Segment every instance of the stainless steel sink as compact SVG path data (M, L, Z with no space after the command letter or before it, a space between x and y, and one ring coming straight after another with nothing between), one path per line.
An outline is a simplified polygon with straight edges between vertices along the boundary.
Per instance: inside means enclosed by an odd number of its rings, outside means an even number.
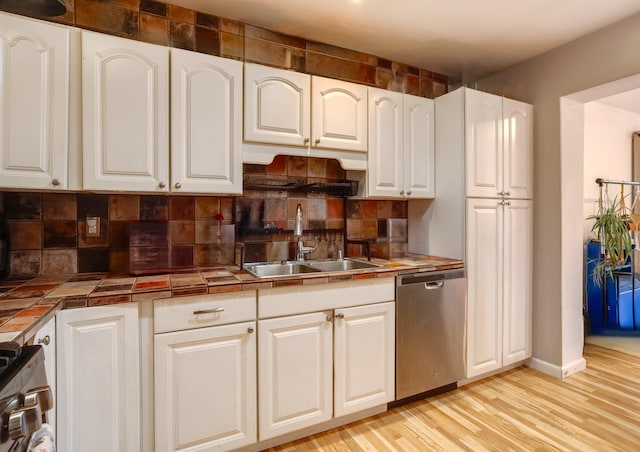
M324 272L345 271L365 269L371 268L382 267L382 265L367 261L363 261L347 258L340 260L318 260L305 262L306 265Z
M245 264L244 268L255 277L264 278L282 277L313 273L359 270L370 268L381 267L384 265L347 258L346 259L330 260L310 260L301 262L297 261L272 262L268 263Z
M295 262L280 262L276 263L269 263L249 264L245 265L245 269L250 273L259 278L275 277L280 276L288 276L309 273L316 273L320 270Z

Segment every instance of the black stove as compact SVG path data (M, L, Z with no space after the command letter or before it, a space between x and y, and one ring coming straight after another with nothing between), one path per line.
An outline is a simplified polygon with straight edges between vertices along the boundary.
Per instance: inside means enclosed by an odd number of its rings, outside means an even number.
M26 450L32 434L38 431L46 420L46 412L52 408L53 404L51 389L47 384L44 366L44 352L41 345L21 346L14 342L1 342L0 347L0 452L22 452Z

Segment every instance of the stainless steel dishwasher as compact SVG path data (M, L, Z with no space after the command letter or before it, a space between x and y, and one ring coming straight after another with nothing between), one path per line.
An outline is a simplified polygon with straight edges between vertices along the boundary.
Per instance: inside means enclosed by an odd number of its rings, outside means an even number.
M397 278L396 299L396 401L440 388L453 389L464 376L464 335L466 294L464 272L460 269L437 272L400 274Z

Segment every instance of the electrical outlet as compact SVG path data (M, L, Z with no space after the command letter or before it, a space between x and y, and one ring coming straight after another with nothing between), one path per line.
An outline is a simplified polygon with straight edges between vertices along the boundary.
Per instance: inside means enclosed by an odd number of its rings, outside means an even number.
M85 236L89 238L90 237L100 237L100 217L86 217L86 225Z

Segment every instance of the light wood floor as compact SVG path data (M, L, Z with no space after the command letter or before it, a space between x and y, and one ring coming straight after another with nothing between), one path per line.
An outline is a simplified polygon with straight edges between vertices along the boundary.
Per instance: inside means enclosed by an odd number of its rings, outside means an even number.
M530 368L523 367L473 383L448 393L393 409L385 413L297 441L269 449L273 451L459 451L559 450L568 451L640 451L640 356L587 343L585 350L587 369L564 380L555 379Z

